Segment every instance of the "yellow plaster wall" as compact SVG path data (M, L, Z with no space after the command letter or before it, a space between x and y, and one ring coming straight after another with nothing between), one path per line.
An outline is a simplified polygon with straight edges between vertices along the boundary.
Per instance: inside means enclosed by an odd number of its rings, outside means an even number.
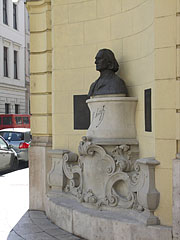
M32 1L27 3L28 8L30 17L30 50L31 54L30 57L31 87L30 85L31 93L31 115L32 113L31 122L31 128L33 136L50 136L52 133L52 103L51 99L52 79L52 60L51 33L51 0L41 0L39 1Z
M97 52L100 48L109 48L113 50L120 65L120 69L118 73L125 81L128 88L129 96L138 96L138 102L136 115L137 137L139 141L140 153L140 157L144 157L155 156L161 163L156 172L156 182L158 190L161 192L161 198L160 205L156 213L160 218L163 224L171 225L172 221L172 215L171 211L172 203L172 160L175 156L177 149L177 144L176 137L177 133L178 119L175 106L177 96L173 93L177 92L176 67L176 18L177 0L115 0L111 1L107 0L75 1L76 0L64 1L53 0L52 3L52 13L53 79L52 87L53 95L53 148L65 148L77 152L78 144L81 136L85 135L85 131L73 130L73 94L86 94L91 83L98 78L98 74L95 70L94 59ZM152 132L145 132L144 119L144 89L152 88Z
M153 133L144 133L144 126L143 96L145 88L153 87L154 77L154 28L153 24L154 16L154 8L152 0L115 0L111 1L107 0L75 1L71 0L69 1L52 1L52 35L53 57L52 65L53 71L53 81L52 85L53 97L53 148L60 148L65 147L73 151L77 152L78 144L81 138L87 132L80 130L73 130L73 95L78 94L87 94L90 84L97 79L99 74L95 69L94 59L97 52L100 48L109 48L113 50L120 65L120 69L118 73L126 82L130 96L137 96L139 101L137 108L137 134L140 141L141 156L154 156L154 148Z
M51 134L51 127L53 138L53 148L68 149L76 153L81 137L87 133L82 130L73 130L73 94L86 94L91 83L97 79L99 74L95 71L94 58L99 48L109 48L113 50L120 65L118 75L124 79L128 88L129 96L138 96L138 102L136 116L137 137L139 141L140 151L140 157L154 156L161 163L156 172L156 185L161 194L160 206L155 213L160 217L162 224L172 225L172 160L175 156L180 145L180 114L180 65L175 62L180 63L180 36L178 27L180 23L180 0L68 0L41 0L33 3L33 14L30 10L31 22L31 58L32 62L31 71L31 86L32 100L32 129L35 134ZM144 132L144 91L148 88L152 88L152 132ZM45 102L42 110L35 104ZM52 120L51 117L51 90L52 92ZM37 38L43 42L34 43ZM51 69L52 71L52 85L51 82ZM51 1L51 12L49 7Z
M163 224L172 225L172 161L175 157L177 152L177 141L176 134L177 136L176 115L177 115L176 110L178 86L177 85L177 59L176 61L177 50L176 46L177 42L177 28L176 24L177 20L176 14L178 1L174 0L160 0L154 1L155 7L155 20L154 18L155 26L155 93L155 101L154 105L155 109L154 113L155 117L155 157L160 163L159 167L156 170L156 185L161 194L160 205L156 212L162 221Z

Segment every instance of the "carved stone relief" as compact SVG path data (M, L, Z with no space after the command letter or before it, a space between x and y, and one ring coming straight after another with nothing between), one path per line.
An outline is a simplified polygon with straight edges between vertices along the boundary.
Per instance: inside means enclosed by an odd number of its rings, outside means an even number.
M62 169L64 176L64 185L62 191L74 195L80 202L96 207L94 208L104 209L108 208L127 209L141 213L140 221L146 224L159 224L159 219L153 214L159 203L160 194L156 189L154 183L154 172L155 166L159 164L154 158L139 159L134 162L132 150L131 152L132 146L125 144L114 146L110 154L107 153L104 146L97 145L92 142L90 138L86 137L83 137L79 145L79 157L77 154L70 152L64 152L62 155ZM52 170L55 171L54 165Z

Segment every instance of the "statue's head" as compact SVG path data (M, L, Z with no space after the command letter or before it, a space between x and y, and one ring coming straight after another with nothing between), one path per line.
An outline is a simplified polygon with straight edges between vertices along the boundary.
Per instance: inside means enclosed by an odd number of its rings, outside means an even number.
M107 49L100 49L95 58L96 70L101 72L107 69L116 72L118 71L119 67L117 60L115 58L114 54L111 50Z

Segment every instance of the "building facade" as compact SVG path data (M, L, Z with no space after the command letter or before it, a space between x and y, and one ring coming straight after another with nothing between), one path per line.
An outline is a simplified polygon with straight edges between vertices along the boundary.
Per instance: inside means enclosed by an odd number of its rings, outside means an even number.
M29 48L29 41L28 14L27 10L25 6L24 0L17 1L17 2L10 0L2 0L0 4L0 44L0 59L1 63L0 70L0 113L15 113L22 114L29 113Z
M137 139L139 143L140 158L153 157L161 163L155 170L156 187L160 193L160 204L154 214L159 217L162 225L170 226L172 234L169 238L180 239L180 202L179 198L180 190L180 159L179 155L180 147L180 73L179 57L180 35L179 29L180 21L180 0L174 0L92 0L42 0L36 1L30 0L28 4L28 10L30 14L31 31L31 103L33 142L31 150L30 169L30 209L45 209L46 201L46 194L49 190L47 182L47 174L50 170L52 163L47 151L51 149L67 149L76 153L82 136L86 135L86 131L74 129L74 123L73 96L87 94L90 84L99 77L95 70L94 58L98 50L102 48L108 48L114 51L120 66L118 74L125 80L128 90L129 96L138 98L136 113L136 119ZM150 107L151 111L149 124L146 120L146 98L149 94L151 103Z

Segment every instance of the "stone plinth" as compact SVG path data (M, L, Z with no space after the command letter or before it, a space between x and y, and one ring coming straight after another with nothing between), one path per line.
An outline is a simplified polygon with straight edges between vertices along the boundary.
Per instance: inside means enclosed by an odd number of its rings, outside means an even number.
M104 211L106 210L98 211L95 209L87 208L73 198L69 196L59 192L52 192L47 194L45 202L45 208L47 216L57 225L61 228L69 232L86 239L91 240L121 240L119 239L128 240L141 240L139 239L148 240L172 240L172 228L158 225L152 226L146 226L137 222L138 213L134 216L129 213L128 210L123 210L119 212L115 211Z
M52 168L48 175L48 182L51 189L47 195L46 202L46 213L57 225L68 231L87 239L97 239L110 240L119 239L124 231L123 238L126 240L145 239L146 232L146 240L157 239L171 239L171 228L168 229L160 227L154 228L149 225L160 225L158 217L154 216L154 212L159 203L160 195L155 186L155 167L160 163L153 158L149 158L139 159L139 146L136 138L135 117L135 113L137 102L137 98L126 97L115 95L104 95L91 98L87 102L91 112L91 123L86 136L82 137L82 141L79 143L78 154L64 150L52 150ZM86 231L90 224L92 234ZM142 228L144 233L138 233ZM158 232L162 228L162 233Z
M47 183L47 174L50 170L51 164L51 159L48 154L48 152L52 147L52 138L47 136L33 136L32 143L31 141L31 146L29 149L29 167L30 183L29 181L30 189L30 195L29 208L32 210L44 210L44 199L45 195L48 190L49 187Z
M137 102L137 98L133 97L121 97L117 95L116 96L108 95L99 96L86 100L91 112L91 124L87 132L87 137L91 137L93 139L136 139L135 118L135 113Z
M65 183L64 175L62 169L62 165L63 163L62 158L63 154L68 153L70 152L67 150L51 150L48 152L51 157L52 161L52 166L51 170L48 174L47 176L47 180L48 184L51 189L60 189L58 190L63 191L63 187Z
M173 237L178 240L180 240L180 154L177 154L177 158L173 160Z

